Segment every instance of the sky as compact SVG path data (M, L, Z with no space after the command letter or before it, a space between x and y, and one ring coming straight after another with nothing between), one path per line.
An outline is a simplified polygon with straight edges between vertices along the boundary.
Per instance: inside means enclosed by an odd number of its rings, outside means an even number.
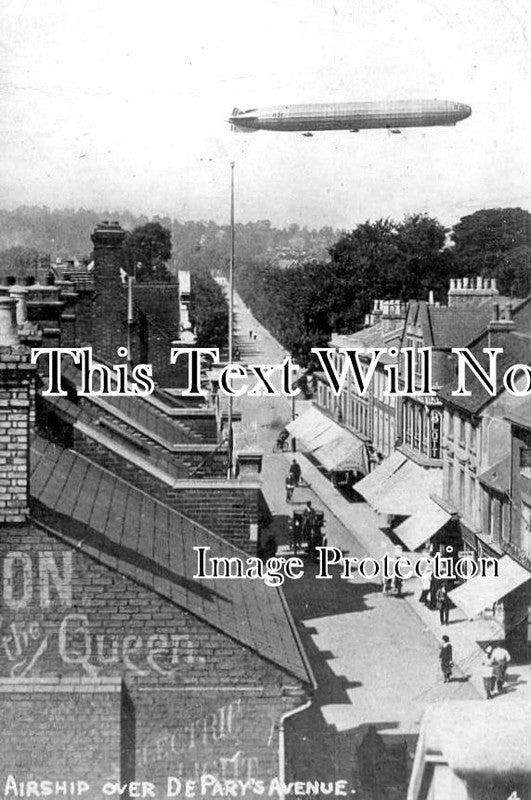
M225 223L229 215L230 162L235 160L235 212L237 221L268 219L280 227L291 223L347 229L364 220L426 211L448 225L480 208L507 206L531 207L531 4L526 0L237 0L149 0L0 0L0 208L13 208L20 204L119 210ZM450 128L407 129L397 136L384 131L328 132L306 138L297 133L232 134L226 121L234 105L244 109L288 103L393 99L436 98L464 102L472 107L472 116Z

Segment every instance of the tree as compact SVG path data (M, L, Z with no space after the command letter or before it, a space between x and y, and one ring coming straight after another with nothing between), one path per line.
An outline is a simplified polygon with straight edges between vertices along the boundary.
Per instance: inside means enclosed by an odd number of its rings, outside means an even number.
M396 226L397 240L397 268L395 277L396 297L403 300L427 298L429 291L433 290L436 296L442 301L446 296L450 277L461 277L455 272L451 250L445 246L448 230L435 219L424 214L413 214L405 217L404 221Z
M0 252L0 275L3 277L34 276L41 255L36 249L22 246L14 246Z
M171 232L158 222L150 222L135 229L126 235L124 246L130 272L136 274L137 282L147 282L152 280L161 281L171 281L171 275L165 264L171 257L172 250L171 243Z
M217 347L221 349L227 346L228 336L228 304L222 289L209 273L203 271L192 273L191 284L191 294L190 317L196 332L196 347Z
M531 292L531 213L520 208L495 208L481 210L462 218L453 228L452 237L455 246L453 250L454 259L463 274L472 277L476 275L497 278L500 292L509 295L525 296Z

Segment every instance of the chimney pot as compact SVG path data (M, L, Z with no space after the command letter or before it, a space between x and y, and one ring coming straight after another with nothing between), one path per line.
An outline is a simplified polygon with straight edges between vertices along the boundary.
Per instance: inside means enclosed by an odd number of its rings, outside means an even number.
M11 347L18 346L20 343L18 336L16 317L16 300L4 292L0 296L0 347Z
M28 289L19 283L17 283L10 288L10 296L16 301L16 321L18 326L21 327L27 323L27 307L26 303L27 299Z
M434 305L434 294L433 290L430 290L429 292L429 296L428 301L429 305Z
M500 310L499 305L496 301L492 304L493 314L493 321L497 321L499 320Z

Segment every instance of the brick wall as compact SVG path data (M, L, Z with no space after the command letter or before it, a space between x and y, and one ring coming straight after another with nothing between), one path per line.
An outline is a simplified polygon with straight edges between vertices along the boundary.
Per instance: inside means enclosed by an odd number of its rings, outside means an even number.
M34 424L34 383L35 367L29 363L29 351L23 347L0 347L0 523L9 522L25 522L28 506L28 454L30 426Z
M123 733L135 747L135 777L162 783L168 775L194 776L204 771L231 778L271 778L278 775L278 716L301 704L304 695L297 680L244 646L164 598L33 526L12 528L0 541L0 559L3 573L0 663L0 676L100 680L105 677L122 676L133 706L126 719L134 719L134 731ZM87 705L77 698L53 696L48 704L51 723L60 716L59 704L65 713L55 741L66 749L57 758L77 757L83 736L91 746L103 746L109 735L109 755L116 752L115 722L117 708L102 708L98 697ZM24 743L45 714L41 700L28 693L28 699L20 698L20 715L13 711L1 727L3 736ZM0 767L4 774L16 757L15 747L0 748ZM35 766L26 749L17 763L20 772ZM196 583L190 590L204 593L204 602L212 602L207 589Z
M62 680L56 677L42 678L17 678L0 678L0 712L2 719L0 730L0 756L4 780L9 772L19 781L38 780L83 780L90 784L102 784L107 780L130 780L133 776L130 748L134 746L134 719L131 706L122 690L121 679L73 678ZM94 785L93 790L82 796L88 798L101 796Z
M92 237L94 245L94 279L93 292L86 296L80 296L76 312L76 333L78 345L90 343L97 354L111 363L117 362L117 349L126 345L128 330L127 312L128 306L128 286L122 282L120 270L128 271L122 246L126 232L116 223L103 223L94 230ZM162 386L174 386L184 385L184 370L170 364L171 340L179 337L179 296L177 284L155 284L136 284L133 289L134 319L131 328L132 361L152 364L154 379Z
M184 514L248 553L256 556L257 542L251 540L251 525L256 525L261 530L269 521L268 510L260 487L252 488L239 487L235 481L220 489L204 486L199 481L196 487L172 488L166 492L167 502Z
M269 521L270 517L268 508L259 485L253 487L243 486L234 481L215 486L211 482L217 469L220 478L224 477L226 468L225 453L217 453L209 467L210 474L201 478L186 479L189 474L188 466L183 473L184 486L168 486L148 471L141 469L134 460L129 460L75 429L73 448L91 460L162 501L186 516L203 525L236 546L251 554L257 554L257 542L251 539L251 526L255 524L261 530ZM187 453L185 457L191 469L195 462L199 463L205 454Z

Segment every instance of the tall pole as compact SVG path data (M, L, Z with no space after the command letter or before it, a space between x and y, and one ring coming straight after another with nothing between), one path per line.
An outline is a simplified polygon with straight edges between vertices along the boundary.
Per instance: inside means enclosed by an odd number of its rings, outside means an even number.
M234 271L235 249L234 203L234 171L235 161L230 162L231 172L230 211L230 255L229 278L229 320L228 343L228 357L229 363L232 363L233 357L233 324L234 302ZM233 437L233 398L229 395L228 412L228 476L230 479L233 475L233 458L234 454Z
M127 359L129 368L131 367L132 359L132 336L131 336L133 320L133 293L132 289L134 280L134 276L128 275L127 278L128 298L127 315L127 350L128 354Z

